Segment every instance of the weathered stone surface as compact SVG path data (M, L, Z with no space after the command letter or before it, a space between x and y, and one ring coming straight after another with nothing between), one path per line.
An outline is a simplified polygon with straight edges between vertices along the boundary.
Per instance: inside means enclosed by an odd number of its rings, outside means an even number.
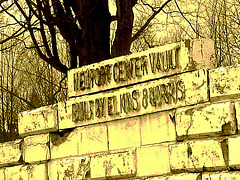
M70 156L74 156L79 154L79 148L78 150L80 138L79 133L80 130L82 130L78 128L71 131L69 131L58 133L54 133L50 134L50 145L51 159L53 159L65 157Z
M168 177L168 180L177 180L179 179L184 180L182 179L191 180L202 180L201 178L201 174L197 173L180 173L182 174L173 175Z
M151 144L169 141L173 141L176 140L176 133L174 121L174 112L172 111L162 111L164 112L159 112L151 114L141 116L140 119L141 140L141 145Z
M185 107L177 109L175 118L177 135L180 136L203 135L220 134L227 135L236 133L236 125L235 118L234 103L228 102L224 103L214 104L204 104L198 105L191 107Z
M134 147L139 147L140 145L140 137L139 118L137 117L133 117L135 118L131 118L119 121L112 122L108 124L109 144L109 149L112 150L127 148Z
M45 161L49 159L50 159L50 151L49 143L50 141L49 134L39 134L41 135L37 135L29 136L24 138L23 149L23 160L26 162L28 162Z
M168 144L163 144L161 145L149 146L145 146L137 149L137 175L140 176L149 176L160 175L165 174L170 172L169 159L169 157Z
M179 143L174 145L170 145L170 166L173 171L181 170L185 170L195 172L195 171L212 170L217 170L226 169L227 158L228 154L227 147L227 143L223 141L224 142L220 142L216 140L200 140L198 141L194 141L182 143Z
M0 179L2 180L6 180L4 179L5 177L5 168L0 168Z
M174 108L208 101L207 73L206 70L200 70L198 71L190 72L161 79L136 85L126 88L122 88L115 90L81 97L73 98L66 102L61 104L59 111L59 125L60 129L68 128L107 121L126 118L134 116L166 110Z
M75 96L79 96L90 93L122 86L145 81L178 73L205 68L213 68L212 58L214 57L214 42L209 39L197 39L195 40L188 40L184 42L171 44L154 48L141 52L104 61L81 67L82 68L73 69L68 72L68 93L69 97Z
M25 165L27 166L19 165L20 166L7 167L5 170L5 180L48 180L47 169L46 165L44 164L37 164L33 165Z
M240 172L234 171L236 172L225 172L209 173L203 173L202 176L202 180L236 180L240 179Z
M17 140L3 143L0 143L0 167L8 165L12 165L21 163L22 158L21 147L22 140L20 139Z
M106 151L108 150L107 127L106 125L96 125L94 126L90 126L86 127L79 131L80 135L80 139L78 150L79 148L79 152L80 156L82 154L94 153L99 152Z
M169 177L162 176L158 176L156 177L152 177L144 179L145 180L167 180L168 178Z
M71 156L79 155L98 152L106 151L108 150L107 129L106 125L97 125L93 126L83 127L77 128L71 131L67 131L59 133L52 133L50 137L50 139L51 159L53 159Z
M34 110L28 111L23 112L19 114L18 127L20 136L25 136L33 134L38 134L45 133L58 130L58 125L57 112L58 106L56 105L49 105L51 106L47 106L39 108Z
M86 179L90 178L90 157L88 156L81 157L77 156L75 157L71 157L53 160L51 160L48 164L48 170L49 180L60 180L81 179Z
M240 158L239 154L240 144L240 138L239 136L234 138L229 138L228 140L229 156L229 166L236 169L240 169Z
M235 99L240 96L240 80L239 82L240 74L240 66L234 67L230 66L232 67L227 67L223 68L223 67L211 70L210 71L210 98L213 100L219 100L226 99L230 98Z
M93 156L92 155L90 164L91 170L91 178L98 179L105 179L109 177L114 178L119 178L135 176L136 172L136 154L135 150L130 150L128 151L120 152L116 152L112 154L101 155Z
M240 127L240 101L237 101L235 104L236 115L236 119L238 128L239 131Z

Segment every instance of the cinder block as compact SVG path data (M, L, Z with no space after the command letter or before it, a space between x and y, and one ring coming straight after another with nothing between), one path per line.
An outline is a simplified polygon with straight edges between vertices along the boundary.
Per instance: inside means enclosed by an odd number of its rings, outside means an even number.
M240 178L240 172L238 171L234 171L236 172L224 172L208 173L203 173L202 176L202 180L239 180Z
M235 104L236 115L236 119L238 127L238 131L240 128L240 101L237 101Z
M23 137L24 136L35 134L48 133L48 132L57 131L58 129L58 124L57 111L58 107L55 103L55 105L52 105L39 108L34 110L28 111L23 112L19 114L18 127L19 131L19 135Z
M166 174L170 172L169 159L169 157L168 144L164 144L160 145L150 146L145 146L137 149L137 175L140 176L152 176Z
M61 158L63 157L74 156L79 154L79 145L80 137L79 132L81 129L82 128L77 128L73 130L64 131L59 133L51 133L50 136L50 145L51 159Z
M186 170L192 172L196 172L206 170L219 170L226 169L227 163L227 158L228 154L227 147L227 143L224 141L221 142L216 140L198 140L200 141L195 141L180 143L178 143L174 145L170 145L170 164L171 170L175 171L182 170Z
M23 149L23 159L24 161L29 163L32 162L41 161L45 161L50 159L50 151L49 143L50 141L49 134L39 134L41 135L37 135L29 136L24 138Z
M176 133L174 121L174 115L173 111L162 111L164 112L159 112L147 115L139 116L140 120L141 136L141 143L142 145L151 144L169 141L173 141L176 140Z
M70 157L53 160L51 160L48 164L48 170L49 180L55 180L59 179L63 180L72 179L86 179L90 178L90 157L88 156L81 157L77 156L75 157Z
M130 150L128 151L121 152L117 152L110 154L105 154L93 156L92 155L90 164L91 170L91 178L94 179L105 179L110 177L111 178L124 178L131 177L136 175L136 154L135 150Z
M167 45L149 49L149 50L136 53L127 56L123 56L115 58L73 69L68 72L68 93L69 97L78 96L100 91L128 85L158 78L197 69L209 68L213 68L213 63L215 51L214 48L214 41L210 39L196 39L194 40L186 40L185 42L169 44Z
M85 127L78 132L80 133L79 140L80 140L78 150L79 148L79 153L80 155L83 154L93 153L105 151L108 151L107 126L105 125L93 125L95 126L91 126Z
M240 138L239 136L234 138L229 138L228 140L229 156L229 166L236 169L240 169L240 159L239 155L240 143Z
M127 148L134 147L139 147L140 145L140 135L139 118L137 117L133 117L135 118L131 118L119 121L112 122L108 124L109 144L109 149L112 150Z
M6 180L4 179L5 177L5 168L0 168L0 179L2 180Z
M24 166L22 165L10 167L7 167L5 170L5 180L48 180L47 169L46 164L36 164L34 165L28 165Z
M173 175L168 177L168 180L179 180L177 179L185 180L183 179L188 180L202 180L201 178L201 174L197 173L180 173L182 174Z
M223 67L215 69L210 70L210 96L211 100L215 100L230 99L228 98L234 99L238 98L240 95L240 88L239 90L240 83L239 78L240 80L240 66L234 67L230 66L232 67Z
M62 129L70 128L109 121L128 118L161 111L168 110L188 105L192 105L209 101L207 70L203 69L202 70L194 71L168 77L127 87L112 90L90 95L73 98L59 105L59 128Z
M20 164L22 160L21 146L22 140L20 139L17 140L3 143L0 143L0 167L8 165L11 165Z
M158 176L156 177L152 177L144 179L145 180L167 180L168 178L168 176Z
M189 136L194 135L193 138L197 135L203 135L220 134L227 135L236 133L236 120L235 116L234 103L228 102L224 103L216 104L209 104L199 105L191 107L186 107L177 109L175 118L176 122L176 126L177 136Z
M106 151L108 150L107 129L106 125L93 125L95 126L80 127L70 131L65 131L58 133L52 133L50 136L51 159L61 158L64 157L73 156L92 153Z

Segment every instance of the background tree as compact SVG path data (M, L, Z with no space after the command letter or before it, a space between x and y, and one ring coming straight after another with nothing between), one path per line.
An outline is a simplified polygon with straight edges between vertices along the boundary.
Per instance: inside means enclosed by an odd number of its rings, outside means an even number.
M0 141L6 141L17 137L17 116L19 112L59 102L67 98L66 77L67 70L113 57L140 51L153 47L182 40L202 37L214 39L217 60L215 63L216 67L220 66L233 65L239 62L239 45L238 34L240 1L236 0L196 0L192 1L180 0L108 0L58 0L0 0L0 50L1 54L0 75Z

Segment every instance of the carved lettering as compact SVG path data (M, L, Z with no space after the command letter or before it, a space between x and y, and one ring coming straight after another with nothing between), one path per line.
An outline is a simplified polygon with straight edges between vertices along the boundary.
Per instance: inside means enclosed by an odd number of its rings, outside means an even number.
M96 117L99 117L100 118L106 115L105 112L106 111L105 98L97 98L99 99L95 99L95 113Z

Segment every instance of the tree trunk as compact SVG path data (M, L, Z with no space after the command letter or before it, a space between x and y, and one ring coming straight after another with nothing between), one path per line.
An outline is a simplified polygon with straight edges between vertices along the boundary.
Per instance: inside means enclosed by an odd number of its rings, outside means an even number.
M116 34L111 53L112 57L114 57L122 55L129 54L130 50L132 33L133 24L134 16L133 11L133 7L137 2L137 0L116 0L117 10L117 29Z
M73 2L74 12L78 14L77 18L80 23L81 28L83 32L82 36L82 40L80 45L80 49L78 49L79 63L80 66L97 62L110 58L110 29L111 17L108 6L108 0L77 0Z

